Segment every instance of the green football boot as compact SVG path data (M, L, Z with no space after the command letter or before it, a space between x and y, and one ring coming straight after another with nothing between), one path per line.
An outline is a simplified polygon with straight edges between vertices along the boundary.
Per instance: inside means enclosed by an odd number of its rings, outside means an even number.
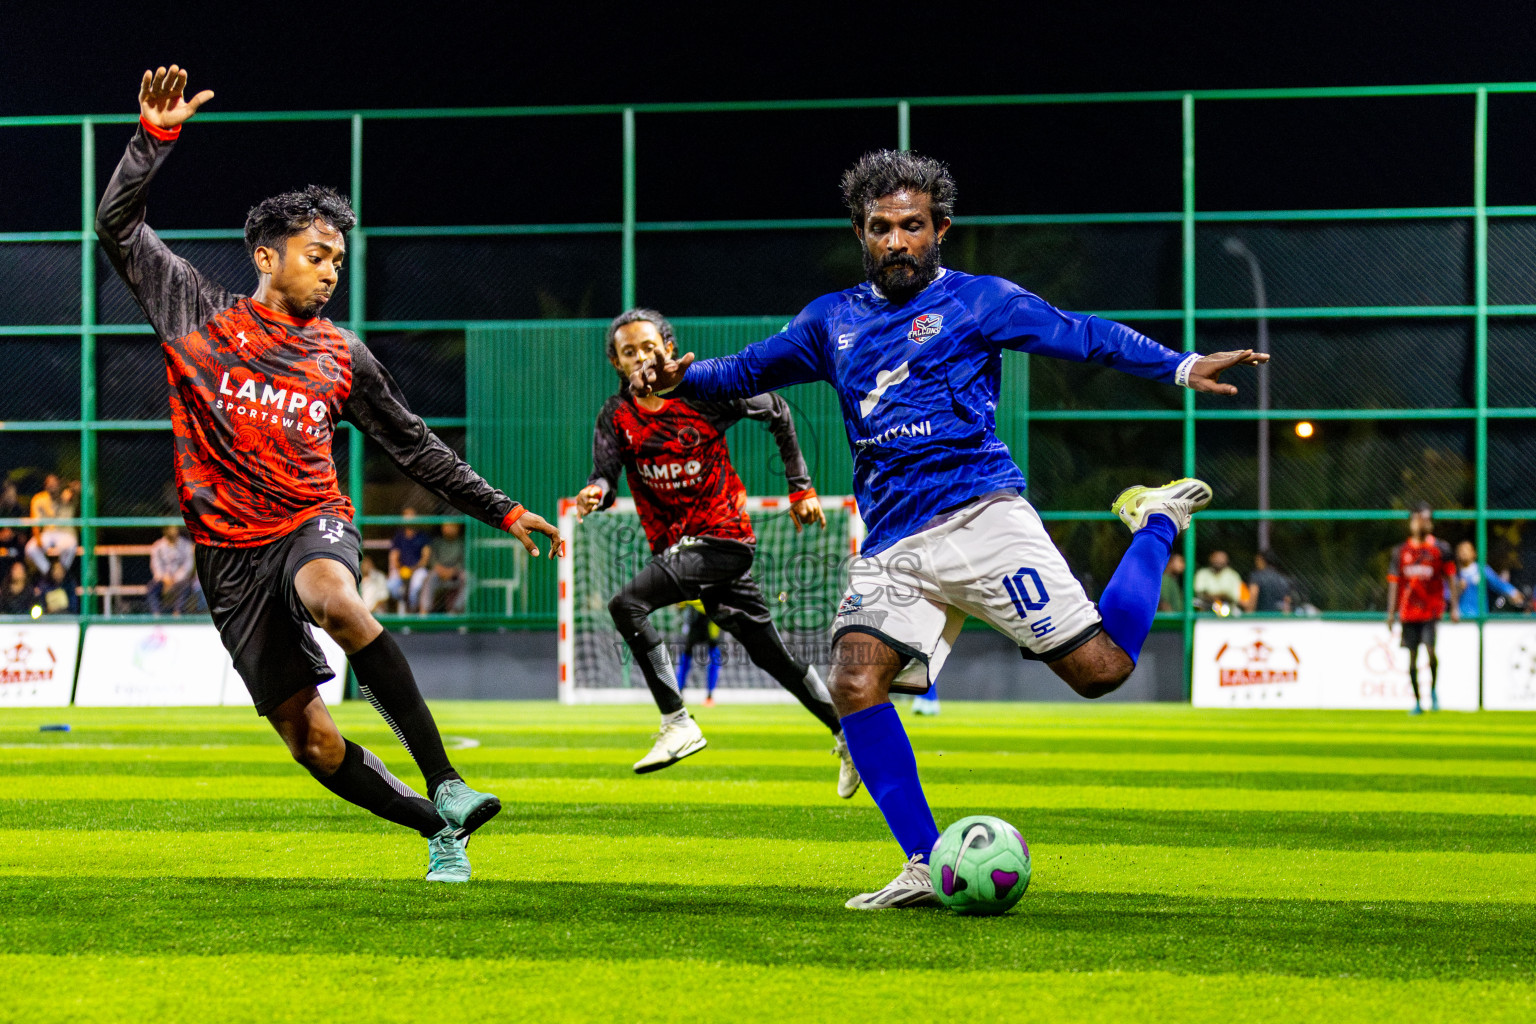
M439 786L433 798L434 804L445 821L455 828L457 838L465 839L500 812L502 806L500 800L494 795L472 790L462 780L448 780Z
M466 842L456 836L454 826L449 825L429 839L429 869L425 877L428 882L469 882L471 875L471 868L466 851Z

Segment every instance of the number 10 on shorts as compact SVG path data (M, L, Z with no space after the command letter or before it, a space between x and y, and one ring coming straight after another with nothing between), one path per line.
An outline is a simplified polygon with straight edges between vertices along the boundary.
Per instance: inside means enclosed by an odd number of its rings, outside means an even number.
M1033 568L1021 567L1014 572L1003 577L1003 584L1020 618L1028 619L1028 613L1044 609L1049 601L1049 595L1038 572ZM1030 624L1035 636L1044 636L1054 629L1048 616Z

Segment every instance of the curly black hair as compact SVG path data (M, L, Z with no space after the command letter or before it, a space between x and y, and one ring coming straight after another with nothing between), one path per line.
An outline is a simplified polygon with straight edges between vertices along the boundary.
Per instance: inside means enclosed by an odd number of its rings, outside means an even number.
M957 188L946 163L908 151L880 150L866 153L843 176L841 183L842 196L853 224L861 229L870 210L879 199L903 190L928 194L930 199L932 216L936 222L951 216L957 194Z
M325 186L310 185L301 190L287 192L267 198L249 211L245 226L245 245L252 255L257 247L275 248L281 255L285 240L308 229L319 218L343 233L355 227L356 217L348 198Z
M616 340L618 330L624 326L637 322L648 322L654 325L666 344L676 346L676 337L674 329L665 316L655 310L642 307L636 307L622 313L612 320L606 332L606 352L611 363L617 359Z

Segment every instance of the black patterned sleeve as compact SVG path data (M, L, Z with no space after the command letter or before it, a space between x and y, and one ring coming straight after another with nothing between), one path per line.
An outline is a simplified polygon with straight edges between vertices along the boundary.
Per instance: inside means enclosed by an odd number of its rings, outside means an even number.
M240 298L202 275L184 259L176 255L145 222L148 185L169 154L179 133L152 129L141 123L116 169L99 204L95 222L96 233L112 264L163 341L172 341L196 329Z

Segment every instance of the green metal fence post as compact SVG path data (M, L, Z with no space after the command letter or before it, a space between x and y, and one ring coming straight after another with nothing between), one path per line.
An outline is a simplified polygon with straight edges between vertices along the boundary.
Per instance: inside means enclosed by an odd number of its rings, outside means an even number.
M1474 142L1474 302L1476 310L1474 324L1475 490L1476 523L1475 532L1478 558L1485 562L1488 556L1488 477L1487 466L1488 444L1488 235L1487 212L1487 88L1479 88L1476 94ZM1488 587L1480 585L1477 616L1480 639L1488 612ZM1480 703L1482 671L1479 675Z
M1187 93L1182 97L1182 298L1183 350L1192 351L1196 349L1195 232L1195 177L1194 95ZM1196 527L1192 522L1182 538L1185 561L1183 622L1185 699L1190 699L1192 686L1194 614L1193 578L1196 562ZM1196 438L1195 393L1187 389L1183 395L1183 476L1194 476L1196 472Z
M366 324L367 235L363 223L362 195L363 191L363 116L355 113L351 119L350 160L350 200L357 219L350 234L347 266L349 274L349 328L366 343ZM365 441L362 431L354 426L348 426L348 493L358 519L362 520L365 514ZM357 682L349 664L345 677L345 699L358 700Z
M906 100L900 100L897 104L897 123L898 149L902 151L910 150L910 103Z
M636 223L636 149L634 108L626 107L622 113L623 136L623 189L621 277L621 304L626 310L636 305L636 256L635 245Z
M366 288L367 236L364 228L362 207L363 117L355 113L351 120L351 170L350 199L357 219L349 239L350 251L348 255L350 329L366 342ZM348 483L349 496L359 517L364 516L365 464L364 438L360 430L350 427L348 441L349 464Z
M81 561L80 583L82 590L80 609L82 622L88 621L94 609L93 594L96 584L96 527L90 524L97 514L96 477L96 440L93 422L96 418L96 354L94 329L96 320L96 244L94 220L96 202L94 124L90 117L81 122L81 287L80 308L81 326L80 471L81 493L78 497L78 513L86 522L80 533L84 556Z

